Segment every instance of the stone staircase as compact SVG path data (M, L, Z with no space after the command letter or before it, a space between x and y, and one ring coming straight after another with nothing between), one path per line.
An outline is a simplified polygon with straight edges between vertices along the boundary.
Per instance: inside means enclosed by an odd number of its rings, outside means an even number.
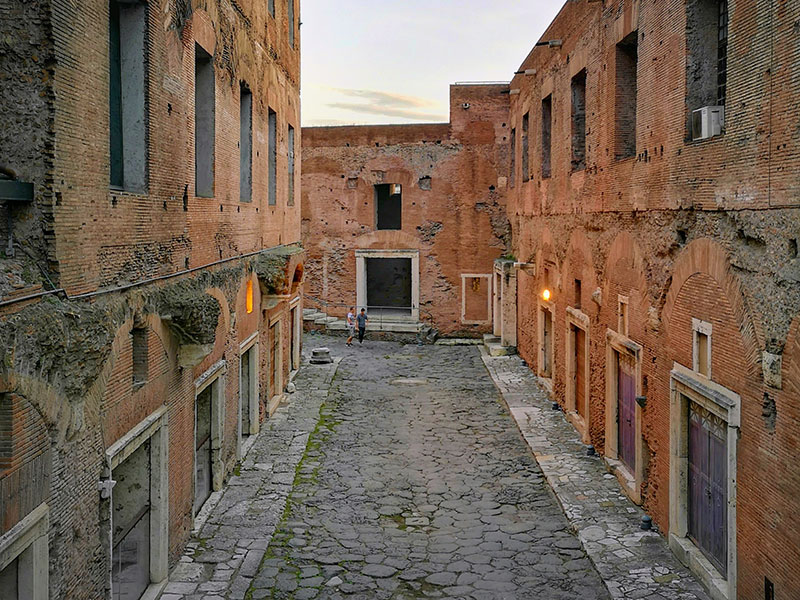
M485 347L490 356L496 357L516 354L516 347L512 346L503 346L499 337L492 334L485 334L483 337Z
M368 326L368 331L379 331L397 333L404 333L417 334L421 332L426 336L430 330L430 327L419 321L402 320L400 319L394 320L389 317L385 317L381 319L370 319ZM346 331L346 323L345 319L329 316L313 308L305 308L303 311L303 318L305 322L309 322L321 327L325 327L329 330L336 331Z

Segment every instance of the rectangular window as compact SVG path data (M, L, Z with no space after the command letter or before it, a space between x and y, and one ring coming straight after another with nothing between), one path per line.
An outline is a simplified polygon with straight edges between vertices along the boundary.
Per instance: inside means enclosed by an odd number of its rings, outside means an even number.
M134 327L131 332L133 369L132 382L135 387L140 386L146 383L148 379L148 330L144 327Z
M125 2L114 0L110 3L109 36L109 98L110 184L112 188L135 192L144 192L146 187L146 140L145 85L146 62L145 57L146 21L146 6L140 2Z
M252 198L252 94L245 84L241 84L240 92L240 200L244 202L250 202Z
M402 229L402 186L399 184L380 184L375 186L376 229L381 230L398 230Z
M689 0L686 5L686 37L687 51L686 74L686 100L690 115L694 111L707 106L724 106L726 101L727 83L727 58L729 13L727 0ZM691 133L691 122L688 129Z
M579 171L585 169L586 161L586 70L584 69L572 78L571 89L572 108L571 113L571 136L572 154L571 167L572 171Z
M627 296L620 296L618 298L618 333L627 337L629 334L629 317L628 306L629 300Z
M510 174L509 172L510 187L514 188L516 179L516 129L512 127L510 137Z
M275 207L277 200L277 114L271 109L269 109L268 116L268 204Z
M195 195L199 197L214 197L215 118L215 77L212 57L198 45L195 45L195 62Z
M268 0L268 9L270 16L275 17L275 0Z
M294 206L295 182L295 129L290 125L288 125L288 203L287 201L288 206Z
M636 156L637 89L638 41L638 32L634 31L616 45L616 80L615 103L615 158L619 160Z
M712 327L711 323L692 318L693 336L693 370L711 379L711 341Z
M529 173L529 113L526 112L523 116L522 121L522 158L521 156L522 178L523 182L527 182L530 178Z
M549 178L551 175L551 139L552 117L552 95L548 95L542 102L541 146L541 166L542 178Z
M288 23L289 43L292 48L296 47L295 46L295 32L296 28L295 19L295 13L294 0L287 0L288 18Z
M582 291L582 284L580 279L574 279L574 307L578 309L582 308L581 307Z

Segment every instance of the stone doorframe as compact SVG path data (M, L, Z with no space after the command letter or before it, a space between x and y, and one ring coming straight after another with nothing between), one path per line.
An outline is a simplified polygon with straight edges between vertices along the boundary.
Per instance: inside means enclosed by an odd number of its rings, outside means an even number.
M290 301L290 318L292 318L292 311L294 311L294 324L293 328L294 336L291 347L292 354L291 359L290 370L292 373L292 377L299 368L301 356L302 332L303 324L301 302L301 297L298 295ZM291 367L297 365L297 370Z
M281 312L268 320L268 382L270 381L274 372L274 394L270 397L267 410L269 416L273 415L284 398L284 384L283 380L284 376L283 361L282 318L285 314ZM274 363L272 357L272 348L274 344L276 347ZM274 327L277 340L273 340L273 327ZM269 386L266 394L270 394Z
M466 324L485 325L491 323L492 315L492 295L491 290L492 274L484 274L462 273L461 276L461 323ZM466 320L466 291L467 279L478 278L487 280L487 320Z
M501 310L502 302L502 273L498 273L496 268L492 278L493 285L492 302L493 305L492 316L493 335L497 337L501 337L502 331L502 314Z
M168 406L162 406L147 417L106 450L106 477L112 483L100 482L101 493L108 489L109 529L107 533L109 546L109 561L113 555L112 515L114 495L113 486L114 470L147 441L150 440L150 579L151 583L141 598L156 598L167 582L169 551L169 449Z
M642 504L641 488L644 478L645 449L642 433L642 407L637 401L635 407L635 455L633 472L619 459L618 394L618 372L620 355L627 356L635 361L635 371L634 380L636 397L642 397L642 363L643 347L629 338L615 331L609 329L606 334L605 411L605 461L620 482L627 495L637 504Z
M408 249L400 250L382 249L378 250L368 249L356 249L355 253L356 263L356 297L357 311L362 307L367 307L367 281L366 258L411 258L411 299L412 303L410 320L419 321L420 269L419 250Z
M537 302L537 324L538 358L537 373L539 377L544 379L545 386L550 388L552 393L552 380L555 370L555 330L555 313L553 303L539 298ZM549 372L544 369L545 357L544 334L545 312L550 312L551 324L549 347L549 355L550 359Z
M496 311L492 322L493 326L493 335L500 337L501 345L511 347L517 347L517 269L513 261L504 259L496 259L494 263L494 275L493 279L495 286L493 297L494 310Z
M684 564L698 576L715 600L734 600L737 596L737 530L736 526L737 488L737 443L740 435L741 415L741 400L740 395L675 362L670 375L670 459L669 546ZM727 503L727 579L719 572L688 537L688 467L689 401L695 402L727 422L727 466L728 470Z
M0 537L0 572L10 565L14 560L18 560L18 597L33 600L47 600L49 596L49 546L48 541L49 519L49 506L43 502Z
M565 391L566 395L566 414L567 418L581 435L582 442L586 444L590 443L589 423L590 419L590 322L589 316L578 309L568 306L566 310L566 353L565 357L566 373ZM577 392L574 381L577 367L575 341L572 332L573 328L582 330L584 334L584 355L585 359L584 382L584 413L586 419L580 416L576 404Z
M260 429L259 384L259 347L258 340L259 332L255 332L240 345L239 376L239 401L238 405L239 417L237 427L237 458L241 458L249 448L243 448L243 437L244 433L241 429L243 411L248 411L250 428L247 434L251 436L257 435ZM242 381L241 358L247 351L251 351L248 359L250 378L249 401L248 406L242 406Z
M211 400L211 456L212 478L212 491L217 492L222 489L225 472L224 463L222 458L223 430L225 407L225 377L227 369L227 362L223 359L213 365L195 381L195 389L194 406L196 406L196 399L208 386L213 386ZM193 457L196 450L196 414L194 418ZM194 473L193 478L194 483L193 494L196 487L196 469L193 462ZM193 517L196 517L201 507L193 506Z

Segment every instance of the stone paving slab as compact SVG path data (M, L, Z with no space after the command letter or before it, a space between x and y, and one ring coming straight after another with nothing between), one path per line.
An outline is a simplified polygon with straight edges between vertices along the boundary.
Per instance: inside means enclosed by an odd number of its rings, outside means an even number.
M577 538L513 422L474 347L421 346L371 341L347 349L342 342L314 335L314 344L330 346L333 355L344 355L302 460L298 465L291 495L249 592L251 599L392 600L435 598L482 600L608 600L608 592Z
M278 523L281 519L293 484L296 469L305 452L309 436L319 421L321 406L325 403L339 360L332 364L303 366L294 381L296 390L262 426L261 432L242 462L237 474L231 476L224 489L216 495L217 503L207 509L208 515L187 545L185 552L171 574L160 600L240 600L244 598L258 569Z
M577 432L566 419L562 411L553 410L549 394L519 356L492 357L482 348L482 359L507 405L510 412L591 560L599 572L614 599L690 600L708 600L708 596L699 582L678 560L669 549L666 541L657 531L641 531L640 524L644 512L623 494L616 478L607 472L602 458L588 456Z

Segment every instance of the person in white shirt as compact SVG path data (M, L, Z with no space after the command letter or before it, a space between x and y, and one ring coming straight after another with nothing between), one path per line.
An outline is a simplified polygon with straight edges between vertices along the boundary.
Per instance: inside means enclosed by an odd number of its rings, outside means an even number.
M346 319L349 336L347 339L346 344L348 346L352 346L353 338L355 334L355 315L354 313L355 307L350 307L350 308L347 314L347 319Z

